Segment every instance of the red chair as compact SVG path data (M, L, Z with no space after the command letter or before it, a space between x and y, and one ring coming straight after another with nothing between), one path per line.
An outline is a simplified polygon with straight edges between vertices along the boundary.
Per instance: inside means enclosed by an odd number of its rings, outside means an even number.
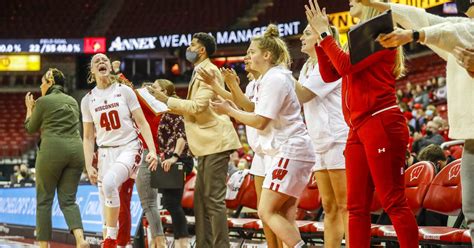
M462 157L463 149L463 145L458 145L454 146L451 146L449 149L451 153L452 156L456 159L460 159Z
M303 192L299 199L298 208L305 211L313 212L317 212L316 220L318 219L322 213L322 203L317 184L315 180L311 180ZM307 220L297 220L297 225L301 233L308 233L313 236L322 236L324 231L324 224L323 222Z
M429 162L421 161L409 167L405 172L405 192L407 199L408 204L410 208L417 217L422 209L424 200L435 174L434 170L434 166ZM397 236L394 227L391 225L376 225L372 227L372 236L374 236L381 240L385 240L387 238L390 240Z
M226 200L226 207L229 209L235 210L238 209L241 204L241 200L245 190L252 184L254 183L252 179L250 174L249 174L245 176L235 199L231 200Z
M240 210L244 207L256 210L257 208L257 196L253 177L251 177L248 185L242 193L240 201L240 205L238 213L240 213ZM234 218L228 218L228 227L231 229L253 229L257 226L255 222L261 221L256 218L240 218L236 217Z
M470 233L470 230L466 230L463 234L462 239L462 243L471 244L472 241Z
M185 184L183 194L182 200L181 202L184 209L193 209L194 205L194 193L196 180L196 176L194 176L188 180Z
M455 227L444 227L434 226L420 227L419 230L420 241L424 243L456 243L461 242L464 230L458 228L462 220L461 207L462 203L461 194L460 171L461 160L459 158L448 165L440 171L433 181L428 191L423 204L424 208L431 211L447 215L458 216Z

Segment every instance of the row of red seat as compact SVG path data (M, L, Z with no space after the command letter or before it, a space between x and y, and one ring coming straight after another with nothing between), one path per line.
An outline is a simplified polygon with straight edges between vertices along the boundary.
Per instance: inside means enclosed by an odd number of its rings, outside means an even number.
M428 226L419 226L419 233L420 244L468 245L471 241L468 230L458 228L463 218L461 210L460 160L460 158L445 167L436 175L432 164L422 161L412 166L405 171L405 189L409 205L415 215L419 216L424 210L458 217L454 227ZM230 230L239 233L242 238L250 238L248 234L263 233L262 221L256 218L239 218L242 208L257 209L257 203L254 182L252 176L248 175L244 180L235 200L226 201L227 208L235 211L235 216L228 218L228 226ZM316 220L298 220L297 223L303 238L308 242L323 238L324 224L318 220L321 215L321 200L316 183L312 181L308 185L300 198L298 208L302 211L309 211L317 214ZM374 223L372 227L372 237L374 243L385 242L396 242L396 233L393 226ZM195 177L192 177L185 185L182 204L185 209L193 209ZM381 214L383 209L375 193L370 211ZM164 210L162 218L163 223L166 227L171 227L171 218ZM188 224L192 227L195 221L193 216L188 216Z
M102 1L86 0L67 1L57 0L42 0L32 1L11 0L7 1L2 1L2 6L0 9L0 38L42 38L46 37L75 38L83 37L101 7L107 7L102 5Z
M0 158L5 157L19 157L30 149L34 147L39 138L39 133L31 135L26 133L24 126L24 122L26 113L26 108L24 102L24 92L20 93L0 93ZM35 98L39 97L36 93Z

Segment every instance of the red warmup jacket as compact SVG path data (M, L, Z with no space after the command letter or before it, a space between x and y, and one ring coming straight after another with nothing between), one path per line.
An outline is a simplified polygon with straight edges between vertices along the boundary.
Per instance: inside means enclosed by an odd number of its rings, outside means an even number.
M351 64L349 54L343 51L337 44L332 36L326 36L316 48L320 72L323 80L328 83L333 82L342 77L342 104L344 117L346 122L350 128L355 129L359 127L375 113L380 110L397 105L395 93L395 77L393 74L394 63L396 56L396 50L390 50L386 49L375 53L354 65Z

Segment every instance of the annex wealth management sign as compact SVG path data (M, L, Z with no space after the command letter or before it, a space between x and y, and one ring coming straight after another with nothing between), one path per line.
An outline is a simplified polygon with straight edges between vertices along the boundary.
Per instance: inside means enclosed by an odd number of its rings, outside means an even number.
M192 39L192 34L170 34L168 35L164 35L148 37L130 38L115 37L111 39L111 43L108 47L107 51L112 52L149 50L168 48L175 48L188 46ZM223 45L245 43L250 42L252 37L261 35L266 31L266 26L258 27L245 29L225 31L211 32L209 34L216 38L217 45ZM300 21L293 21L293 22L277 24L281 36L291 36L300 34L302 29Z

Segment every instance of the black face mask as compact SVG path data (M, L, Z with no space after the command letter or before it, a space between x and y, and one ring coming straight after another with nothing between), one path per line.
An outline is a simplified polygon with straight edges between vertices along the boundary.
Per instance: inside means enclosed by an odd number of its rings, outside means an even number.
M22 171L21 170L20 175L24 178L26 178L28 176L27 173L28 172Z
M466 13L470 6L474 5L474 0L456 0L456 5L458 13Z
M433 134L434 133L430 130L426 130L426 135L428 136L432 136Z

